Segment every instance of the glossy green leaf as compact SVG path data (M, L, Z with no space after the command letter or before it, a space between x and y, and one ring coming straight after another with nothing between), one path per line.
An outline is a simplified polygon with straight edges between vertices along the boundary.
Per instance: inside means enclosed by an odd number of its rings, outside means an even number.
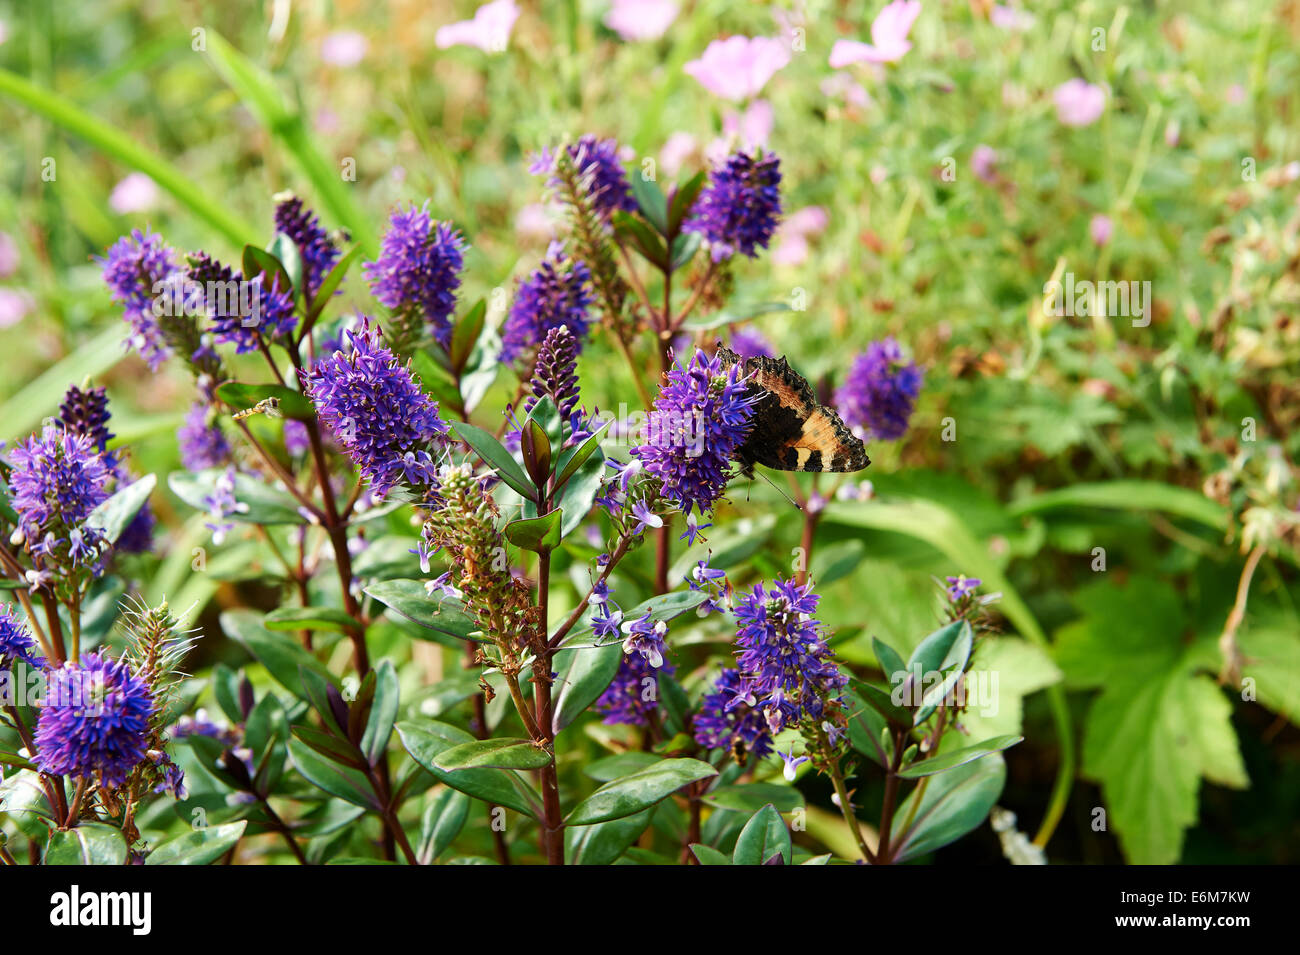
M51 833L45 855L45 865L123 865L127 858L127 846L120 829L100 823L81 823L75 828L68 830L56 830Z
M677 186L673 191L668 210L666 235L677 236L690 213L707 180L707 173L701 170ZM698 236L699 233L687 233Z
M1019 736L1004 736L993 738L974 745L955 750L922 760L900 769L898 775L903 778L914 779L938 774L1008 748L1024 740Z
M562 538L561 531L564 515L563 510L557 508L540 517L530 518L523 518L508 522L503 529L504 536L510 543L527 550L542 554L548 553L559 545Z
M628 180L634 198L642 215L649 224L662 235L669 235L668 209L666 197L655 180L647 179L639 173L634 173Z
M478 624L464 612L462 603L456 598L436 593L430 596L422 581L410 579L396 579L377 582L365 587L365 593L403 617L424 628L464 640L475 639L471 635L478 632Z
M113 495L96 507L86 519L86 525L101 529L108 542L115 543L120 537L145 504L156 485L156 477L150 474L117 491Z
M773 806L767 805L754 814L739 835L733 854L732 860L734 865L762 865L779 852L787 865L791 863L792 846L789 832L781 816Z
M565 832L566 842L566 861L571 865L610 865L619 859L627 849L633 845L650 823L653 813L648 809L637 814L592 825L567 827Z
M756 782L718 786L703 796L702 801L716 808L753 814L771 804L779 812L791 812L804 805L803 793L791 786Z
M924 791L911 828L899 835L895 843L894 861L903 861L935 850L956 840L983 823L1001 794L1005 778L1005 763L1000 755L995 754L986 758L978 759L931 778ZM917 791L913 791L898 808L896 818L904 820L910 818Z
M565 822L570 825L586 825L631 815L651 806L692 782L718 774L710 764L687 758L664 759L644 769L606 784L581 802L569 814Z
M307 607L282 607L265 615L262 621L264 628L273 631L292 631L307 630L346 631L357 627L356 621L347 614L336 608L325 606L311 606Z
M552 755L528 739L493 738L482 740L473 740L444 750L433 761L439 769L447 771L477 768L492 768L522 770L539 769L552 763Z
M515 772L494 768L476 768L447 771L436 765L436 758L447 750L474 740L471 735L455 727L432 720L400 721L396 728L404 746L414 759L443 783L476 798L536 817L540 816L540 805L536 794Z
M699 844L691 844L690 848L700 865L724 865L728 866L733 864L731 857L707 845Z
M616 675L623 655L620 643L612 643L601 647L584 646L572 649L562 648L555 655L553 665L557 673L553 690L553 732L557 734L570 724L598 699Z
M247 820L240 820L232 823L195 829L162 842L145 859L145 865L209 865L217 861L240 841L247 825Z
M292 739L288 745L288 752L294 766L303 777L323 791L355 805L378 811L381 806L367 777L360 771L331 760L317 752L300 739Z
M221 615L220 620L223 631L243 647L268 670L277 681L299 699L307 699L298 667L311 669L328 681L333 679L326 667L292 638L286 634L269 631L262 625L259 612L241 609L228 611Z
M378 663L373 672L376 678L375 690L366 726L359 746L371 765L378 766L382 761L394 728L394 722L400 709L400 682L395 668L391 660L385 659Z
M458 422L451 425L452 432L475 451L488 467L493 468L499 478L527 500L534 500L538 492L532 482L512 455L490 434L470 424Z
M419 842L416 852L418 860L425 865L432 864L451 844L461 832L468 818L471 799L466 794L452 788L443 788L430 799L422 816Z

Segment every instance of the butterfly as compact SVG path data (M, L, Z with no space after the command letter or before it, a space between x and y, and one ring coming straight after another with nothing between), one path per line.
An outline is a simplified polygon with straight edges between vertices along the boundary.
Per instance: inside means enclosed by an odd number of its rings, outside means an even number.
M743 358L719 343L717 353L725 370L739 364L746 375L751 395L757 397L753 407L753 428L736 455L743 476L752 477L755 463L781 471L830 472L852 472L862 470L870 464L863 442L851 433L835 410L819 403L808 381L792 369L784 357L777 359L766 357Z

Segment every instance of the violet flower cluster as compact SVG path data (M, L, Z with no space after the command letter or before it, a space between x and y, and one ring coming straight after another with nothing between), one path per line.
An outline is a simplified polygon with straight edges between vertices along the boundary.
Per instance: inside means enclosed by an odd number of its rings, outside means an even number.
M436 341L444 348L450 347L452 330L451 317L454 311L463 268L464 240L450 223L432 220L426 205L395 210L390 219L390 227L383 237L378 259L363 266L373 294L384 306L404 316L418 318L428 327Z
M308 299L314 299L324 279L334 267L341 255L340 251L320 224L317 215L304 205L301 199L291 194L278 195L274 215L276 231L291 239L297 247L303 268L303 285Z
M0 666L9 666L20 661L34 667L42 666L44 660L36 654L36 647L26 624L14 616L12 605L4 604L0 606Z
M520 286L503 327L501 361L508 364L515 362L531 348L540 344L552 329L567 327L580 347L586 337L591 319L589 313L593 300L590 271L583 262L569 259L561 242L552 242L542 263Z
M637 207L618 154L619 146L615 139L601 139L593 134L586 134L566 147L567 158L572 164L595 211L608 223L615 211L635 211ZM529 168L536 175L548 175L548 186L558 186L562 183L554 173L556 156L552 150L544 149Z
M170 355L171 350L155 318L153 304L162 284L179 269L173 255L159 234L137 229L117 241L100 261L103 278L115 301L124 306L124 317L132 329L131 343L155 372Z
M708 357L698 349L686 369L676 364L670 371L647 421L647 443L633 448L631 453L642 462L646 471L661 481L664 495L676 503L684 514L696 509L702 514L709 512L724 492L735 453L749 435L755 397L748 392L740 364L724 369L718 356Z
M855 360L843 384L836 393L835 402L846 423L861 438L873 437L880 440L897 440L905 434L924 376L917 364L907 361L897 341L891 337L870 344L867 350Z
M138 763L146 757L154 699L147 683L131 672L127 664L95 651L84 655L78 664L69 663L47 672L47 684L35 735L40 770L46 774L77 777L98 775L103 786L119 787Z
M421 491L436 489L438 463L449 427L440 417L437 403L424 394L411 371L383 343L380 330L366 319L360 329L346 332L348 348L317 360L309 370L301 374L304 391L314 404L319 418L369 482L373 492L382 498L400 484Z
M708 182L696 201L685 231L699 233L709 244L712 258L716 263L739 253L754 259L760 248L767 248L777 227L781 211L779 159L772 153L757 152L752 155L743 151L732 154L711 171Z
M665 662L657 668L641 653L625 653L621 659L620 666L612 681L596 702L596 708L604 714L603 723L646 726L659 707L659 680L661 676L673 676L676 668L670 663Z

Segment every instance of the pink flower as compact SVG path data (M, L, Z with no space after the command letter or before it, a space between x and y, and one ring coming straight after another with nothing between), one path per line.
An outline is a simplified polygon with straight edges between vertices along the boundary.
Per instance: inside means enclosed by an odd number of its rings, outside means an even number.
M1233 105L1240 104L1245 99L1245 90L1241 83L1234 83L1226 89L1224 96L1226 102Z
M26 291L0 288L0 328L7 328L16 324L24 318L33 305L32 297Z
M811 206L798 210L783 221L778 234L780 241L772 253L772 259L775 264L793 266L801 264L807 259L810 251L809 238L823 232L829 223L829 215L823 207Z
M327 35L321 43L321 59L329 65L341 67L354 67L362 61L368 49L368 41L361 33L353 31L339 31Z
M661 150L659 157L660 165L667 176L675 178L679 173L689 158L696 152L698 145L695 137L688 133L679 131L673 133L669 136Z
M1035 19L1029 12L1018 8L999 5L995 5L990 12L990 22L998 28L1012 32L1025 32L1034 25Z
M1090 235L1096 245L1102 246L1108 243L1113 233L1113 224L1111 219L1103 214L1097 214L1091 218L1089 226Z
M726 136L737 136L746 149L752 149L766 146L774 125L774 112L770 102L760 99L753 102L742 115L730 110L724 118L723 131Z
M1090 125L1100 117L1105 108L1106 92L1102 87L1090 83L1080 78L1073 78L1058 86L1053 95L1059 121L1068 126L1080 127Z
M129 214L149 211L157 204L159 193L158 187L150 177L140 172L133 172L122 179L113 189L109 198L109 206L118 214Z
M17 270L19 262L19 253L16 243L9 234L0 231L0 278L6 278L14 274Z
M829 65L836 70L857 62L887 63L899 61L913 46L907 38L914 23L921 11L921 0L894 0L877 15L871 26L872 44L854 40L837 40L830 54Z
M522 207L516 215L515 222L515 229L518 236L525 239L551 239L555 233L555 223L543 204L537 203L532 203Z
M0 21L0 45L4 44L7 41L9 33L7 25L4 21Z
M1176 119L1170 119L1167 123L1164 132L1164 141L1167 147L1174 148L1178 146L1180 139L1180 122Z
M998 157L996 151L991 147L985 144L978 144L971 154L971 168L977 178L986 183L993 183L997 181L997 175L996 166Z
M859 108L865 108L870 105L871 99L865 88L847 73L837 72L820 82L820 90L824 96L833 99L843 99L846 105Z
M605 25L619 34L622 39L629 42L654 40L662 36L678 15L680 5L674 0L613 0L612 6L604 19Z
M774 38L733 36L725 40L716 40L710 43L700 58L686 63L684 70L712 93L721 98L738 102L756 97L774 74L790 62L791 54L783 42Z
M459 45L473 46L485 52L503 52L507 47L510 34L519 15L519 10L514 0L495 0L476 9L474 18L440 27L435 36L435 43L440 50Z

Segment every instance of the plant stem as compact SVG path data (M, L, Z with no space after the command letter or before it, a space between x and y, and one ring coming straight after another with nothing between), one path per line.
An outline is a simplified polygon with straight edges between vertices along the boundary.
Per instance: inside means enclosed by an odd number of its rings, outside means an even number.
M542 788L544 818L542 822L542 848L549 865L564 865L564 829L559 795L557 770L553 759L539 771ZM552 651L542 640L543 644L533 665L534 700L539 738L553 752L554 737L550 672ZM549 552L539 553L537 598L541 631L545 635L548 625L550 560ZM538 511L549 511L549 500Z
M888 864L892 861L890 841L891 831L901 777L898 776L906 741L905 733L901 730L894 733L894 752L890 768L887 771L885 786L884 801L882 808L880 832L878 843L877 864Z
M873 865L877 862L876 857L867 844L859 822L853 809L839 762L834 756L825 732L819 725L816 729L818 744L827 764L830 777L840 806L841 814L849 828L865 860Z

